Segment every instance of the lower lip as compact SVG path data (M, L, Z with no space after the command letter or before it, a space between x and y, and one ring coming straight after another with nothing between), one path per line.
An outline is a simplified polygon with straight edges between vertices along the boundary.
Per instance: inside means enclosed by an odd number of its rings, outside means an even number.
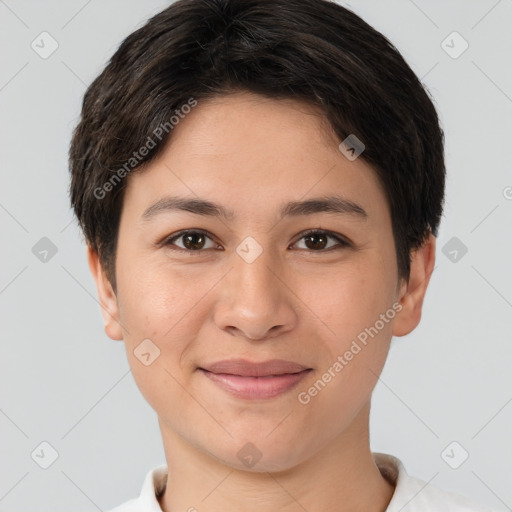
M240 398L249 399L266 399L271 398L290 390L300 382L311 370L309 369L297 373L263 377L247 377L228 374L216 374L203 369L200 369L203 374L226 391Z

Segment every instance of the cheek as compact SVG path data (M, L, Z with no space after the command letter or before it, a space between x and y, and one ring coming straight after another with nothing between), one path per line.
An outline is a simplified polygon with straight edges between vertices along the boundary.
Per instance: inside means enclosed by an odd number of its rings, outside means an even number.
M342 405L345 412L362 403L369 397L374 386L386 359L392 335L392 325L397 312L393 307L394 294L394 271L387 268L387 260L374 253L369 252L358 260L358 264L333 271L328 279L324 280L322 288L304 287L303 293L308 295L305 302L311 305L311 309L317 313L319 320L319 344L323 351L319 387L326 383L327 391L318 402L334 402Z
M319 316L325 328L319 329L318 342L322 356L314 379L297 391L302 393L299 403L304 404L304 415L307 410L313 424L312 429L323 430L327 439L336 435L350 424L364 405L368 402L386 360L392 333L392 324L395 312L389 303L390 293L380 275L368 272L340 276L327 282L322 295L318 293L310 296L311 302L315 302Z
M128 271L128 265L120 266L118 276L119 316L123 327L126 352L134 377L146 398L151 403L151 395L159 393L159 389L169 388L170 373L174 375L191 340L197 339L199 330L205 319L201 317L203 310L198 306L202 297L211 285L188 279L186 274L181 273L147 263L143 265L133 265L133 270ZM165 380L165 385L159 386Z
M154 262L146 261L131 266L125 265L123 273L119 272L119 313L125 332L125 345L132 369L143 378L146 373L137 359L138 347L143 340L149 339L161 350L155 364L161 365L174 375L186 373L194 362L192 353L205 336L200 333L209 325L213 307L212 300L217 286L221 286L220 273L213 271L200 271L199 267L191 264L189 270L183 265L178 267L167 262ZM167 373L164 378L171 378Z
M322 362L326 371L330 368L330 372L344 377L335 379L341 386L343 381L350 387L359 389L364 393L368 387L367 383L372 386L374 380L370 369L378 375L386 359L392 334L393 319L396 313L387 299L389 294L383 290L379 290L369 283L365 286L358 279L352 284L340 283L335 295L330 293L330 300L325 300L319 310L322 323L325 327L321 339L325 352ZM336 360L340 363L336 367L332 368Z
M187 269L174 267L167 262L153 262L149 260L131 265L126 265L119 277L120 315L129 332L129 338L133 337L131 331L150 337L162 338L166 333L172 338L174 332L180 329L183 319L188 316L214 282L214 276L209 273L187 272Z
M394 288L393 274L381 258L367 254L358 259L353 265L340 266L331 270L325 274L321 280L312 281L301 279L303 284L299 295L310 308L314 312L330 337L345 340L356 337L361 330L374 324L381 313L385 313L392 305Z

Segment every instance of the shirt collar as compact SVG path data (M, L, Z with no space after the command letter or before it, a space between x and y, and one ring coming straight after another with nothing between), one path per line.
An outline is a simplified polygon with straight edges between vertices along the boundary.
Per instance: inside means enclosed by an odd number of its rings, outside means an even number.
M150 470L146 475L138 501L140 508L146 512L163 512L158 501L158 497L164 492L166 486L167 480L168 469L166 464L162 464Z

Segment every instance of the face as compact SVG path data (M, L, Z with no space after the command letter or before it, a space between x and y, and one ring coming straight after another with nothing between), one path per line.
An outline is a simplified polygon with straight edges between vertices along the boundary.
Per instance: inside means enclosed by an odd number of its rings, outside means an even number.
M263 456L254 470L284 469L293 467L348 433L367 406L387 355L391 336L408 333L417 323L427 279L424 262L410 267L416 290L399 281L390 214L386 198L373 170L361 158L351 161L338 149L339 141L329 131L324 117L307 105L291 100L272 100L244 92L200 103L174 127L171 141L157 159L144 170L129 176L120 223L116 261L117 290L114 296L93 254L89 254L102 302L111 314L105 316L107 333L114 339L123 339L132 373L144 397L157 413L164 437L178 436L205 453L233 467L245 468L237 452L250 441ZM283 375L259 387L247 377L219 382L202 370L217 362L239 358L255 362L279 359L295 362L307 369L298 376ZM226 215L206 206L182 210L169 197L215 203ZM337 200L337 208L316 202L328 198ZM245 390L245 395L227 390L226 385Z

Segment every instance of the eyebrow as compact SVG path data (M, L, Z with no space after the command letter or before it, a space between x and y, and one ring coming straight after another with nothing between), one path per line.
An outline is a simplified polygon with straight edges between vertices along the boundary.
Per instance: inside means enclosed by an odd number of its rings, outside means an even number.
M293 217L325 212L341 215L349 215L357 217L363 220L367 219L368 215L363 207L352 201L340 196L326 196L300 201L290 201L281 208L280 213L281 219L287 216ZM171 211L184 211L198 215L217 217L222 218L228 221L232 220L236 217L233 211L211 201L199 198L189 198L174 196L167 196L162 198L145 210L140 218L145 221L149 220L161 213Z

